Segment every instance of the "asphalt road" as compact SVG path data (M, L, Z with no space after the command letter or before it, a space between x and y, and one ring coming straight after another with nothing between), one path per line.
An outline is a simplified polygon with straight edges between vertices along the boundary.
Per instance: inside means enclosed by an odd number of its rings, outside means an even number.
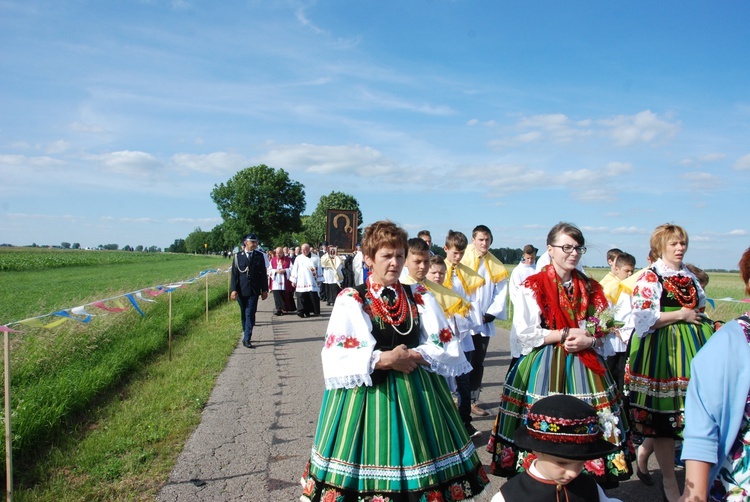
M159 502L218 501L298 501L301 493L299 481L310 453L324 387L320 359L320 351L331 307L322 306L322 316L302 319L294 315L272 316L273 301L260 302L253 338L255 349L244 348L240 343L239 310L237 314L238 345L220 376L203 413L202 422L187 441L174 469L158 496ZM483 432L474 440L481 459L487 467L491 458L485 448L499 403L501 388L510 358L507 330L501 330L490 343L486 362L482 398L483 405L493 412L489 417L475 418L474 425ZM656 502L661 500L661 477L653 457L649 466L658 484L652 487L644 486L635 476L607 494L625 501ZM491 476L491 484L485 492L488 500L499 488L504 479ZM678 480L683 481L682 471L678 471Z

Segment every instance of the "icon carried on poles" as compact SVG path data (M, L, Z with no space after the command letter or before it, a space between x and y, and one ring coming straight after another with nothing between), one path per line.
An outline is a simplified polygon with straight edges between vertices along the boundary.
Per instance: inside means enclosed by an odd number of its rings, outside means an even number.
M357 242L358 214L358 210L350 210L328 209L327 214L326 237L328 244L338 248L339 253L349 253L354 252Z

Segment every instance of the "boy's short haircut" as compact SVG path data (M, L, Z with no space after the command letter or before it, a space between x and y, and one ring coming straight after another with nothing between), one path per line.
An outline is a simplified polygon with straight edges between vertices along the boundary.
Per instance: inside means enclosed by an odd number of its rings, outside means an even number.
M709 275L705 271L698 267L690 263L685 265L687 269L695 275L699 282L702 288L706 287L709 281Z
M492 233L490 229L485 225L478 225L473 229L472 234L472 238L475 238L478 233L486 233L490 238L490 242L494 241Z
M418 232L417 237L421 238L422 236L426 236L430 238L431 240L431 235L429 230L422 230Z
M634 256L630 254L625 252L621 252L615 259L615 264L614 262L615 267L619 268L625 266L630 266L635 268L636 260Z
M607 251L607 253L606 258L608 262L613 261L615 261L619 255L623 254L624 252L618 248L612 248Z
M462 232L458 231L449 230L445 242L445 247L451 249L449 248L454 248L459 251L463 251L467 248L468 244L468 240L466 236Z
M434 255L430 257L430 266L436 265L438 266L447 267L445 263L445 259L442 256L438 255Z
M429 251L429 246L426 241L418 237L407 240L408 250L407 254L428 253Z
M528 244L523 248L523 254L526 255L536 256L538 249L533 246L534 245Z

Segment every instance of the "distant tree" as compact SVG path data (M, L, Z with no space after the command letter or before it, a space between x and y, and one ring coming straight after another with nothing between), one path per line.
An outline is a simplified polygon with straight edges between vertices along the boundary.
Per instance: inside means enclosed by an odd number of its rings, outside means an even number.
M444 258L446 257L446 253L443 247L439 246L435 244L432 244L431 248L430 248L433 253L437 255L441 256Z
M78 242L74 243L73 242L72 249L80 249L80 243L76 243Z
M191 253L204 253L206 249L203 244L208 244L210 234L201 230L199 226L187 236L185 240L185 244L186 252Z
M145 248L141 245L137 245L135 249L138 252L142 252L144 249Z
M126 245L121 249L124 251L132 251L134 250L130 245Z
M362 221L362 214L359 208L358 201L353 196L341 192L333 191L328 195L322 196L316 208L311 215L304 220L304 225L303 234L305 238L304 240L314 245L320 243L325 240L327 216L327 209L357 210L358 216L358 221L361 227ZM361 234L358 226L357 232L358 236L358 241Z
M148 248L148 252L161 252L161 249L156 246L153 246L153 245Z
M187 252L184 239L175 239L174 243L167 248L167 252L180 253L185 253Z
M303 184L290 179L288 173L282 169L276 170L265 165L259 165L241 170L225 183L215 185L211 193L212 200L216 203L223 220L224 237L234 245L238 244L247 233L252 232L257 234L263 243L271 243L276 241L278 235L285 232L293 232L301 229L301 214L305 208L305 194Z
M65 249L69 249L71 248L71 244L68 242L62 242L61 245L62 248Z
M118 250L119 246L118 244L108 244L101 247L106 250Z
M218 224L212 228L208 236L209 250L215 252L223 252L231 249L238 244L228 240L223 224Z

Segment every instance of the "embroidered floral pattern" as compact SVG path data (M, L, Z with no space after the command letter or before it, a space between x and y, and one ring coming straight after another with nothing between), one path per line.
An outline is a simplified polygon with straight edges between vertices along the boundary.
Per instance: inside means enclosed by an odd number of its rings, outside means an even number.
M325 348L329 349L335 346L347 349L356 349L366 347L368 346L367 342L350 335L340 335L330 334L326 337Z

